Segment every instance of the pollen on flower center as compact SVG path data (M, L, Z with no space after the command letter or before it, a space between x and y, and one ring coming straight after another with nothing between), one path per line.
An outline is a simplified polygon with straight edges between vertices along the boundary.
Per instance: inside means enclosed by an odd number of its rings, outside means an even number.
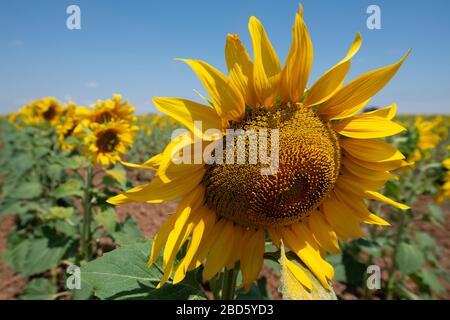
M232 128L246 130L279 129L279 168L273 175L261 175L262 163L228 164L224 160L223 164L216 163L209 165L203 181L206 188L205 199L207 205L216 211L218 215L231 220L241 225L255 227L288 225L300 220L317 207L334 186L339 173L340 161L340 150L337 137L329 125L318 118L311 109L298 106L277 106L268 111L262 109L248 113L241 122L232 124ZM226 159L226 149L224 145L223 159ZM248 140L245 145L247 154L249 150Z
M97 140L96 144L100 152L108 153L114 151L116 146L120 143L119 138L115 129L108 129L102 132L101 132Z

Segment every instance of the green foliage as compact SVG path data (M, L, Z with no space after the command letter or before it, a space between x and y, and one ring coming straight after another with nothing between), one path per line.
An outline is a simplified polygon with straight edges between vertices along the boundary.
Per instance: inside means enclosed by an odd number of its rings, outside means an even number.
M114 166L106 176L103 170L96 171L89 179L95 179L95 174L113 178L103 187L94 186L85 174L91 166L90 162L75 151L69 152L59 149L54 128L29 126L17 128L2 120L0 128L3 132L1 139L2 151L0 155L0 174L3 180L0 191L0 216L14 214L17 218L17 227L10 232L7 249L2 257L12 270L26 277L33 277L20 297L22 299L52 299L58 297L58 288L65 286L57 276L47 280L44 276L65 268L66 262L79 264L92 257L86 257L80 252L83 233L84 209L89 208L94 216L87 227L90 232L96 232L95 238L90 240L89 246L100 249L101 245L97 240L102 237L114 237L118 239L117 243L123 244L142 238L141 232L132 219L128 217L123 224L118 223L115 209L104 202L112 190L120 190L126 187L126 173L121 165ZM76 291L74 298L79 299L87 298L92 294L87 290ZM101 250L111 250L109 246Z
M81 271L82 283L86 283L92 287L95 295L99 298L104 299L156 299L160 300L165 299L198 299L204 296L199 289L183 284L174 285L168 284L157 290L156 287L162 277L161 259L149 268L146 266L151 246L151 241L141 241L121 247L106 254L102 257L90 262L83 266Z
M22 294L20 295L20 299L25 300L52 300L56 298L57 294L57 287L49 279L43 278L35 278L30 281L27 285Z
M403 275L408 275L414 272L418 271L423 267L425 262L425 258L422 252L419 247L406 243L400 243L398 247L397 255L396 255L395 259L400 271Z
M9 245L4 255L4 259L13 270L24 276L29 276L41 273L58 266L60 262L67 252L71 244L70 239L59 239L51 240L47 238L30 238L22 240L18 243Z

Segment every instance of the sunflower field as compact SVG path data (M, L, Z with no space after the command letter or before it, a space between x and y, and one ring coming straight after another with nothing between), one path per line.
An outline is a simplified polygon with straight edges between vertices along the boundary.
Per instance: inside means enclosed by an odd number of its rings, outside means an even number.
M301 6L295 16L292 44L284 65L279 60L261 22L256 17L250 17L249 26L253 55L252 59L237 34L227 35L225 47L227 75L200 60L183 60L199 78L208 94L200 103L180 98L157 97L152 100L160 114L136 115L134 106L118 94L88 106L80 106L75 102L63 103L53 96L31 101L15 112L0 118L0 299L50 300L125 299L323 300L327 299L406 300L450 299L450 135L450 115L415 115L396 114L397 106L371 107L369 102L408 61L409 51L391 65L368 72L350 81L346 81L351 59L361 47L361 34L356 35L346 55L314 83L308 82L314 53ZM255 132L268 143L263 148L274 162L252 153L251 139L229 143L230 131ZM244 162L239 162L239 152L243 150Z

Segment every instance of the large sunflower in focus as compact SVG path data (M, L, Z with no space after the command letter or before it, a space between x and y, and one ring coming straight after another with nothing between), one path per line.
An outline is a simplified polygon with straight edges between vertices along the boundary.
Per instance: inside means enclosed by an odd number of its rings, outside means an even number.
M305 91L313 60L312 44L300 10L295 19L292 45L283 68L258 18L250 17L249 26L253 48L253 62L237 35L227 35L225 53L229 76L225 75L205 62L194 60L184 60L195 72L208 92L212 107L184 99L172 98L158 98L152 99L158 109L185 125L190 131L171 142L163 152L138 167L156 169L156 177L148 184L139 186L110 199L110 203L118 205L136 201L158 203L181 198L178 209L167 220L154 238L149 263L155 262L162 249L164 273L160 286L172 276L174 284L180 282L188 271L204 265L203 278L209 280L224 268L232 268L239 262L245 290L256 279L262 267L266 232L277 247L283 242L288 249L311 270L324 287L328 288L334 273L332 266L324 259L326 252L339 252L338 239L346 240L362 235L360 223L383 225L389 224L370 212L365 201L371 199L382 201L402 209L408 208L389 199L378 192L393 175L389 172L404 165L404 155L381 139L401 132L405 129L392 121L396 110L395 105L364 114L357 114L368 102L395 74L406 57L394 64L365 74L343 86L350 67L350 60L360 48L361 38L358 33L346 56ZM207 134L207 129L218 128L223 132L227 129L279 129L279 168L273 175L261 175L261 164L176 164L173 159L201 138L203 151L223 142ZM304 272L296 268L293 272L306 288L311 288L311 282ZM175 265L175 257L185 242L189 242L184 257ZM194 121L202 121L201 132L194 125Z

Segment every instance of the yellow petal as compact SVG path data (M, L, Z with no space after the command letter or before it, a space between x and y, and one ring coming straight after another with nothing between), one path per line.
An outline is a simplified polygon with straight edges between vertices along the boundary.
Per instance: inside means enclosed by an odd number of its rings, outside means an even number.
M195 255L205 232L206 224L210 219L201 212L199 212L193 222L192 237L189 244L186 254L181 262L178 266L173 277L173 284L176 284L182 281L186 275L187 269ZM206 211L199 207L199 211Z
M277 55L271 44L261 23L257 18L252 16L249 22L249 29L252 40L254 59L254 82L255 90L258 100L266 107L270 107L273 103L278 91L281 68L279 60Z
M297 238L304 242L305 246L304 250L311 250L315 252L321 258L320 246L319 245L313 236L306 223L301 222L293 224L289 226L294 232ZM331 280L334 276L334 270L330 264L324 260L320 259L322 266L322 271L327 278Z
M173 228L170 233L167 241L163 259L164 264L166 264L175 246L174 242L176 242L186 225L189 220L193 220L190 218L194 215L194 211L200 207L202 203L205 191L205 187L202 185L198 185L192 192L182 198L177 208L176 214L176 220Z
M119 194L115 196L108 199L107 198L107 202L113 205L119 206L122 205L134 202L135 201L131 199L123 194Z
M173 227L168 236L165 245L163 257L163 264L164 274L158 286L159 287L163 285L167 281L171 274L173 269L173 264L176 256L179 251L194 227L195 217L193 218L195 210L201 205L201 200L203 199L204 191L204 187L200 185L189 194L182 199L177 209L176 216L177 216Z
M174 240L174 245L170 252L170 256L164 265L164 271L163 276L159 283L156 287L157 289L162 287L167 281L171 275L173 271L174 267L174 263L175 257L178 252L181 248L189 236L192 231L193 227L193 223L189 221L177 236L175 242ZM168 240L169 242L170 235Z
M365 139L380 138L394 135L406 130L404 127L386 118L370 114L361 114L343 120L333 125L334 130L344 136L360 139Z
M322 284L323 286L327 288L329 287L327 279L325 272L326 272L325 266L330 264L323 260L319 253L306 243L305 239L300 235L293 232L291 228L286 227L282 229L283 236L283 240L286 244L306 265Z
M264 232L261 228L252 234L248 239L247 243L243 244L244 246L243 255L241 259L241 268L243 279L244 290L248 291L249 288L253 282L258 276L261 270L263 263L264 252L265 248L265 243Z
M222 129L221 119L217 113L213 108L191 101L185 99L173 98L153 98L152 100L158 110L165 113L186 127L197 137L201 139L209 140L211 137L205 137L205 130L214 129L221 131Z
M317 80L308 92L305 100L304 105L309 107L323 103L329 99L341 88L343 83L350 68L350 59L358 52L362 42L362 38L359 32L355 38L346 56L338 63Z
M390 224L385 220L375 215L369 211L366 203L365 203L363 198L354 197L347 195L338 189L335 189L335 194L342 204L343 204L347 207L347 211L353 214L364 222L370 224L374 224L382 226L390 226Z
M203 61L195 60L179 59L187 64L192 68L199 78L207 91L219 116L224 119L239 121L243 116L245 109L245 103L242 96L238 90L225 75L210 65Z
M326 221L323 217L321 212L317 211L312 213L308 221L311 231L314 237L321 246L327 251L333 253L339 253L340 251L337 235L332 228Z
M349 154L346 154L345 157L344 162L346 158L347 159L354 163L358 164L360 167L364 167L371 170L384 172L382 171L391 171L409 164L406 161L402 160L398 160L379 162L370 162L355 158Z
M396 63L380 69L374 70L363 75L352 81L334 94L329 100L322 104L318 111L318 114L326 114L329 119L339 119L354 115L360 110L360 104L372 97L385 86L396 73L410 52L409 50L400 61Z
M229 245L234 233L234 227L232 221L226 221L222 229L220 230L211 246L203 272L203 279L206 281L210 279L220 271L224 267L233 248L233 246Z
M236 261L240 259L241 254L240 250L242 247L244 236L244 229L240 226L235 224L232 239L231 238L228 245L232 246L231 252L227 260L225 265L228 270L230 270L234 268L235 264Z
M372 191L366 191L365 193L367 196L367 198L380 201L391 205L402 210L406 210L410 208L409 206L399 203L385 196L380 193Z
M386 171L380 171L374 170L366 166L362 166L357 162L354 161L347 156L342 159L343 166L349 171L355 175L359 177L371 180L380 181L385 181L391 178L395 178L396 176Z
M282 236L281 237L281 232L278 227L269 227L271 228L267 228L268 233L274 245L278 248L280 247L280 243Z
M333 195L333 196L324 201L322 207L324 213L327 220L339 236L345 241L351 238L356 237L361 237L362 233L358 219L350 213L346 207Z
M128 167L137 168L150 169L157 170L160 164L162 158L162 154L157 154L148 160L143 164L136 164L119 160L121 164Z
M369 162L380 162L398 160L405 159L404 155L391 145L380 140L372 139L340 139L340 146L347 152L352 156L358 159Z
M385 118L389 120L392 120L395 116L397 110L397 106L395 103L391 105L380 109L368 112L363 113L367 115L368 114Z
M340 187L345 184L346 185L353 190L357 191L358 189L362 193L367 190L377 190L382 189L386 182L385 180L373 180L362 177L355 175L348 170L344 167L341 171L341 174L336 184L336 186Z
M206 211L205 216L208 217L208 221L205 223L206 225L202 240L191 262L188 266L188 271L193 270L201 265L204 261L211 247L217 236L224 227L226 221L225 219L221 219L217 221L217 217L216 213L207 207L203 206L201 209Z
M177 199L177 198L190 192L200 183L206 170L205 168L199 168L201 169L189 172L168 183L164 183L159 177L155 177L149 184L139 186L131 189L122 194L135 202L159 203L163 202ZM114 204L117 200L117 196L112 198L108 199L108 203Z
M295 278L298 281L309 290L311 290L312 286L311 281L305 272L296 264L288 259L285 254L285 250L284 245L281 245L280 262L281 266L285 265ZM283 277L285 281L291 282L287 276L286 271L288 271L283 268L282 269L283 274L284 272L284 277ZM288 289L294 286L290 286L289 283L284 283L285 289ZM293 292L294 296L295 292Z
M254 87L253 72L253 64L246 49L239 38L237 34L228 34L225 49L225 56L230 78L233 83L241 93L247 105L254 107L258 106Z
M191 132L186 132L178 136L171 141L166 147L161 155L161 159L158 168L157 175L164 183L168 183L173 180L189 172L195 171L199 169L204 165L202 155L202 151L201 147L194 148L193 137ZM186 163L181 161L185 159L185 158L181 156L188 152ZM201 146L201 140L196 144ZM200 158L196 158L196 156L200 156Z
M153 239L151 251L149 259L147 264L149 268L158 258L161 250L166 242L169 235L173 228L179 214L174 213L166 220L162 226Z
M305 87L306 87L313 61L313 46L306 26L300 13L297 13L292 33L292 44L283 70L281 76L280 82L281 97L282 101L286 101L299 102L303 96Z

